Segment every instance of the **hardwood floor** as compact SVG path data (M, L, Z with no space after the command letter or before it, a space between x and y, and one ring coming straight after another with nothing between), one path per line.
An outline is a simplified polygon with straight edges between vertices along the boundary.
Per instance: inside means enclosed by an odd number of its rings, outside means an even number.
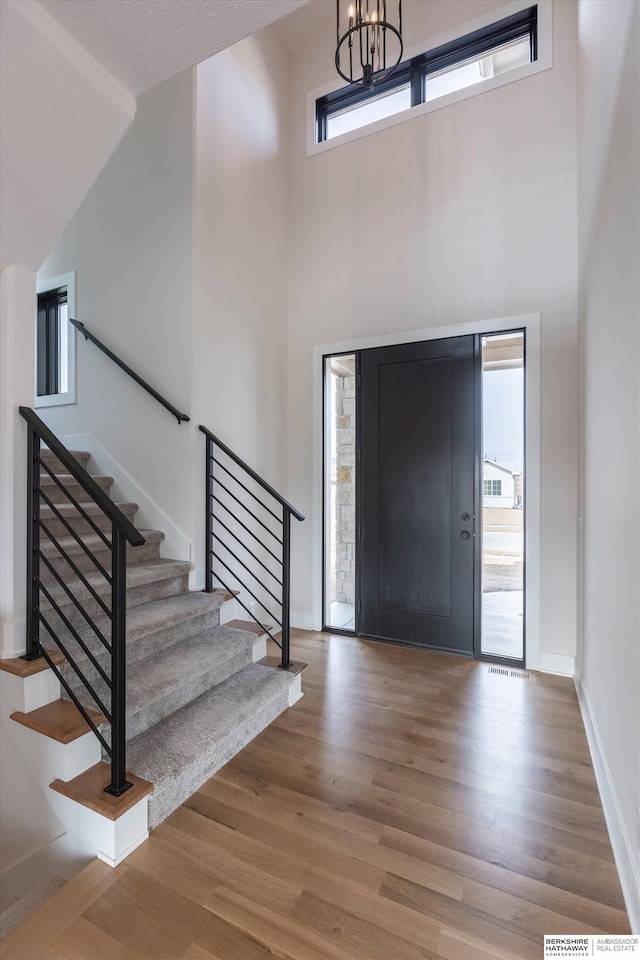
M630 932L572 681L533 673L527 678L490 672L490 664L341 637L295 631L291 651L310 665L303 675L304 698L279 718L170 817L115 871L96 861L3 942L2 960L267 960L539 960L543 934Z

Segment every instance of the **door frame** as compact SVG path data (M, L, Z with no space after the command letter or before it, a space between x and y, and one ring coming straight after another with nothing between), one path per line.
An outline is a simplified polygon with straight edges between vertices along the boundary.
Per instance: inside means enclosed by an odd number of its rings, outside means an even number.
M310 629L321 631L323 623L323 613L324 473L323 467L324 447L323 429L324 415L324 357L329 354L349 353L376 347L470 335L498 333L523 328L526 334L525 422L525 455L527 466L527 534L525 546L525 594L527 599L525 612L526 666L533 670L539 669L540 653L539 609L540 603L540 313L534 313L412 331L318 345L313 348L313 500L312 527L313 555L313 605Z

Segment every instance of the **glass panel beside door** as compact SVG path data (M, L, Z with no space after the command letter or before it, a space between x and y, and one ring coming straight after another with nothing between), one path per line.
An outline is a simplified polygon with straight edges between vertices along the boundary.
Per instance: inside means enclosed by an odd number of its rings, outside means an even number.
M356 354L325 357L324 382L324 601L324 626L328 629L355 632L356 559Z
M525 603L524 582L525 508L525 440L524 431L525 343L523 330L482 337L482 493L481 497L482 549L481 655L524 662L524 619Z

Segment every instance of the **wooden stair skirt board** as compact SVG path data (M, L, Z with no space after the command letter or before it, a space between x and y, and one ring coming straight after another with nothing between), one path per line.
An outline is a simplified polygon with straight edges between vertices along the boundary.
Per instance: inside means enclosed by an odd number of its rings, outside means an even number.
M97 837L97 856L115 866L157 825L284 710L302 696L299 669L275 670L266 653L266 639L260 627L250 620L220 624L220 608L239 593L218 587L211 594L188 591L189 564L159 557L163 532L144 530L145 544L127 550L127 777L135 786L116 799L103 791L110 781L110 768L91 729L54 676L55 693L28 697L12 693L8 703L15 725L11 734L33 752L32 737L47 736L50 752L61 760L55 773L49 759L45 765L50 776L41 788L52 787L52 804L66 827ZM109 668L108 654L52 574L43 565L41 575L68 623L64 622L47 600L47 620L105 704L109 704L109 689L73 635L75 630L103 669ZM55 545L43 536L42 551L106 637L111 624L72 567L56 552ZM90 552L104 560L104 544L55 484L47 484L47 493ZM75 695L109 744L111 731L91 694L81 685L73 669L58 652L51 656ZM73 555L74 562L99 596L105 588L91 559L55 518L48 518L50 531ZM28 663L20 659L0 663L11 683L27 685L49 668L44 659ZM63 485L69 476L46 451L43 455ZM47 649L55 646L43 626L40 639ZM133 522L138 506L120 504ZM101 478L103 488L110 489L109 478Z

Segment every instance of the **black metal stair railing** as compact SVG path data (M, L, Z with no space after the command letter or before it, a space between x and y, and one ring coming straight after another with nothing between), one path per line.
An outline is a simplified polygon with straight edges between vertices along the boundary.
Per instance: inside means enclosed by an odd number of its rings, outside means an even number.
M206 532L205 591L211 592L216 582L231 593L239 586L253 601L255 607L236 596L239 604L281 650L281 667L290 668L290 583L291 561L291 517L303 522L304 516L202 424L200 428L206 438Z
M27 629L26 660L44 658L99 740L111 763L111 781L106 791L117 796L132 786L126 779L125 742L126 632L126 542L136 546L145 542L140 533L30 407L20 407L20 413L28 424ZM47 641L54 643L111 727L111 743L107 741L44 645L40 627L46 631ZM42 441L86 494L81 502L72 494L41 455ZM71 515L82 520L88 530L98 538L102 549L110 553L110 563L103 565L69 520ZM92 564L91 572L82 570L59 540L68 536L72 538ZM110 538L86 508L89 503L97 505L111 529ZM73 576L64 576L55 564L62 560L64 570L71 569ZM40 577L44 566L51 576L48 584ZM44 488L54 483L55 495L50 496ZM102 696L96 688L105 685L109 696ZM43 535L53 547L43 551ZM53 531L54 523L64 530L64 535ZM72 587L75 577L81 585L75 592ZM62 605L56 595L65 597L68 603ZM98 610L94 617L87 609ZM42 484L45 475L51 482ZM85 674L94 673L93 680ZM49 606L43 607L43 597Z

